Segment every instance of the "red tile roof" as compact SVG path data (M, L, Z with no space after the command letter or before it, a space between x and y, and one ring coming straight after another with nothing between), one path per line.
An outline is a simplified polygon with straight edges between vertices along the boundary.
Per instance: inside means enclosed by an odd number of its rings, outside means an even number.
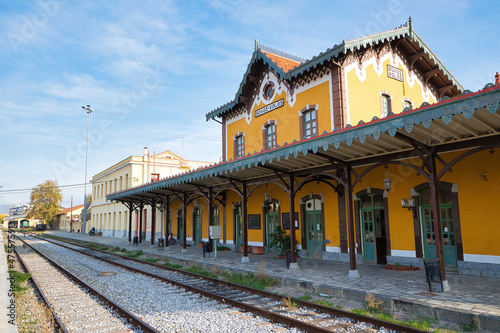
M72 209L74 211L76 210L84 207L83 203L82 205L74 206L71 208L64 209L60 211L58 215L68 213L70 213Z
M269 52L263 51L261 52L264 54L270 59L279 67L285 72L292 70L297 67L301 64L300 62L283 57Z

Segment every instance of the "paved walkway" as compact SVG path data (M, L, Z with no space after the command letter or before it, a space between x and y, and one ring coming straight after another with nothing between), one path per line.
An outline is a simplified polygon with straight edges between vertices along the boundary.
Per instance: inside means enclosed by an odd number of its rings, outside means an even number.
M13 297L9 296L10 284L8 269L7 259L7 255L5 251L5 245L8 245L8 239L4 242L3 232L0 228L0 299L0 332L17 333L17 323L15 315L15 304L13 303L14 299Z
M250 263L241 263L242 254L231 251L218 252L217 257L203 258L202 249L195 247L187 247L187 253L182 253L180 245L170 246L169 250L159 251L157 247L151 248L149 242L133 246L128 244L128 240L123 238L101 237L56 231L47 231L48 234L94 242L133 250L140 249L149 254L160 255L181 261L196 262L203 266L212 266L244 272L255 272L265 263L266 272L281 281L283 285L354 300L363 301L368 293L384 300L394 310L401 310L422 316L434 317L441 320L462 323L470 323L472 313L476 318L481 328L500 333L500 279L447 273L447 277L451 291L443 293L429 293L428 286L425 280L425 271L389 271L379 265L365 264L357 264L360 279L348 279L349 264L310 259L298 259L299 270L287 270L284 259L279 259L274 255L257 255L249 254Z

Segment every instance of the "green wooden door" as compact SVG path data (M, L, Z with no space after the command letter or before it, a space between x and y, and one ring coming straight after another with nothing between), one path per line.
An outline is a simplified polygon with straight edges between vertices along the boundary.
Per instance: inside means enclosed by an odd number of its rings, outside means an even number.
M448 270L457 270L457 263L458 257L457 253L455 227L453 215L453 207L449 190L439 188L439 197L441 202L439 206L439 210L441 222L442 241L445 267ZM435 239L434 217L433 215L432 206L430 203L430 190L428 189L420 192L421 208L421 222L423 231L424 247L424 254L425 258L437 258Z
M266 240L268 245L271 241L271 233L273 233L279 225L279 207L278 203L274 202L273 202L266 204ZM277 253L277 246L272 247L272 248L268 246L268 253Z
M457 262L458 258L456 246L456 239L454 223L453 214L453 206L450 204L443 204L439 206L441 215L440 215L442 227L443 247L444 257L445 263L445 267L450 270L457 270Z
M235 220L236 234L236 250L240 251L240 246L243 245L243 233L242 222L241 205L236 208Z
M364 260L367 262L375 262L376 260L375 226L374 219L374 209L361 209L361 216L362 232L363 246Z
M201 208L200 210L199 208L194 210L194 234L193 241L194 245L195 245L199 244L202 240L202 221Z
M360 202L361 236L363 247L364 262L370 262L383 263L386 261L385 238L384 213L383 194L370 193L361 197Z
M305 220L306 224L306 241L307 251L308 257L322 257L323 249L323 228L321 220L322 213L321 208L321 201L317 199L313 199L306 202Z

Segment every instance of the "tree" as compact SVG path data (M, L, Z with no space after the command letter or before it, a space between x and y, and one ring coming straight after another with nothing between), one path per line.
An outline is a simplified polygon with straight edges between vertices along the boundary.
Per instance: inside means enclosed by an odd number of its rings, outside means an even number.
M53 227L54 218L60 211L59 203L62 199L61 189L59 189L56 181L48 180L32 189L30 200L30 206L28 210L28 218L37 218L49 224Z

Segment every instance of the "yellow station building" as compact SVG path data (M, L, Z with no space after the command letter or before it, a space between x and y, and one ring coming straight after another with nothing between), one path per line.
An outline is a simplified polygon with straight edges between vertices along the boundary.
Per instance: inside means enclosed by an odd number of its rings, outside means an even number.
M167 211L161 223L178 237L186 250L188 240L194 243L210 239L209 225L220 225L222 230L220 242L242 253L242 262L250 261L249 251L263 248L269 252L270 233L280 226L289 234L301 257L350 262L349 277L358 277L356 263L394 264L422 266L425 258L440 258L445 290L447 286L446 271L500 277L500 248L497 239L500 229L496 190L500 182L498 148L500 144L500 80L475 93L464 89L413 29L411 21L393 30L340 43L308 61L255 43L255 50L233 100L207 114L206 119L222 123L222 162L151 184L110 194L106 199L122 202L133 212L147 205ZM297 268L296 257L292 251L292 268Z

